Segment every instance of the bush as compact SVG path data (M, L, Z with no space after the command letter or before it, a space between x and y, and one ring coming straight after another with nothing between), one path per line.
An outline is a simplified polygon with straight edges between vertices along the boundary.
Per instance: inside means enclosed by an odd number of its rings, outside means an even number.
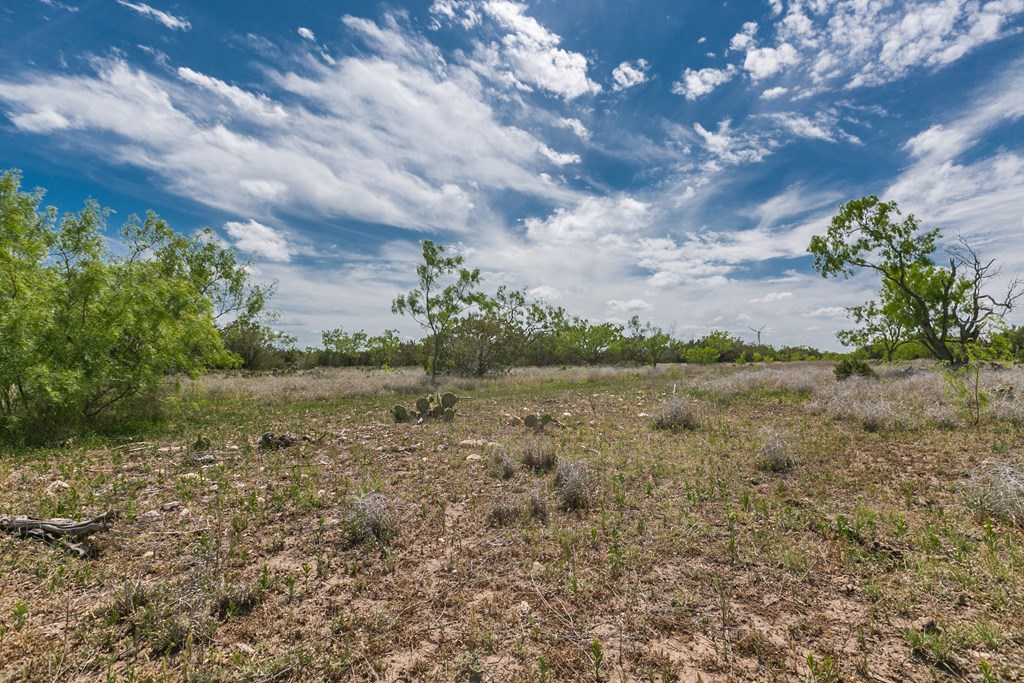
M695 402L687 399L676 399L662 407L655 418L654 427L661 430L695 430L699 428L702 421L700 411Z
M559 461L556 473L555 485L561 497L563 509L570 511L586 509L590 507L595 494L596 474L592 468L586 464L570 461Z
M487 517L487 524L491 527L502 527L507 526L521 519L523 515L523 509L521 504L517 501L513 499L505 497L498 497L492 501Z
M526 468L536 473L545 473L554 469L557 461L557 456L553 447L546 441L542 438L525 441L521 456L521 461Z
M356 502L347 522L348 537L351 544L355 545L373 540L384 548L397 534L397 525L389 504L387 497L379 493L371 493L362 496Z
M834 373L837 380L844 380L856 375L860 377L876 377L876 373L865 361L849 358L845 358L835 363Z
M159 391L170 374L198 375L207 367L229 367L238 360L225 347L215 321L226 313L249 319L259 314L269 289L251 286L247 267L232 250L223 248L210 231L189 237L176 233L152 212L142 220L132 215L121 229L119 242L111 248L104 235L107 212L91 199L78 214L67 214L58 220L56 208L39 209L44 194L21 192L19 173L9 171L0 175L0 309L0 432L42 440L59 440L76 427L93 424L97 416L134 398Z
M996 462L986 464L976 469L971 475L966 492L970 503L981 513L987 516L1003 520L1024 527L1024 465L1018 462Z
M757 451L757 469L770 473L779 473L789 471L795 464L792 454L792 449L783 433L773 428L766 428L763 432L763 440Z

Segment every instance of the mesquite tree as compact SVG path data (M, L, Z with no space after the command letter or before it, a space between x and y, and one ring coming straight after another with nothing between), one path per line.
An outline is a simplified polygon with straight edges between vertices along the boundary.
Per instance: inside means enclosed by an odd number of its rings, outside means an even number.
M922 231L918 220L912 214L902 219L896 202L882 202L875 196L868 196L841 205L826 234L813 237L808 250L814 257L814 268L824 277L849 276L859 269L873 270L880 276L886 301L879 313L892 321L908 327L913 338L923 344L935 358L956 367L969 361L968 350L980 340L986 327L1010 311L1024 291L1020 277L1012 278L1004 295L994 296L986 290L1000 271L993 260L984 260L962 239L947 252L948 266L938 266L933 259L940 233L937 229Z

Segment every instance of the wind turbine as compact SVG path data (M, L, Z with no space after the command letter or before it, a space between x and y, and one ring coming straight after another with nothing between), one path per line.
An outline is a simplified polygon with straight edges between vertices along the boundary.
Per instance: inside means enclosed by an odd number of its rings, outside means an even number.
M761 344L761 333L763 329L767 326L767 323L761 326L761 328L757 329L748 326L748 330L749 329L753 331L757 334L757 345L760 346Z

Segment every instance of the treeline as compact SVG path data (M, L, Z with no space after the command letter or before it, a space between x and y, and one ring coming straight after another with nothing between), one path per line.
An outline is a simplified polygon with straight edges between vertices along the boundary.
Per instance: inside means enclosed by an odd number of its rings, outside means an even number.
M839 357L807 347L752 344L721 330L694 340L682 340L635 315L627 324L595 323L528 296L527 291L500 286L493 295L483 292L480 272L463 267L463 257L448 254L445 246L423 241L423 263L417 266L418 288L396 298L391 309L397 314L411 316L427 333L421 340L403 340L395 329L375 335L338 328L322 332L322 347L297 350L293 339L274 332L269 326L248 321L231 325L223 331L227 348L243 359L243 369L266 370L328 366L398 367L419 365L431 374L479 376L506 371L513 367L624 364L656 366L660 363L736 363L807 360Z
M713 364L816 360L834 360L848 355L822 351L808 346L774 346L753 344L724 331L715 331L698 339L682 340L638 325L635 316L628 325L596 324L575 317L564 325L543 331L526 340L509 331L497 336L480 337L478 328L457 331L448 341L447 363L440 373L474 376L506 371L514 367L592 365L656 365L665 363ZM225 330L227 348L243 358L242 369L254 371L305 369L317 367L343 367L388 368L428 366L432 338L401 340L396 329L372 336L361 330L350 333L339 328L323 332L323 347L297 348L290 337L274 333L258 341L256 336L239 336ZM244 348L237 344L245 338Z

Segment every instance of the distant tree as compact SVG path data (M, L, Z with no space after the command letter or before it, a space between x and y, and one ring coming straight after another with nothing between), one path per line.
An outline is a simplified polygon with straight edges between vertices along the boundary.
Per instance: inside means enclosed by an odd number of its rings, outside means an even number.
M159 390L169 373L198 374L207 366L233 364L216 324L217 316L255 316L261 311L268 289L251 285L247 266L233 250L221 248L209 231L193 238L180 235L151 212L143 219L132 216L121 229L115 250L103 233L108 212L90 199L81 211L58 218L56 208L41 209L43 191L22 192L18 171L0 174L0 350L0 431L25 433L30 427L55 436L133 397Z
M429 355L426 367L433 382L444 364L444 356L450 344L452 332L466 310L480 303L481 295L478 289L481 281L479 269L470 270L462 267L464 260L462 256L446 256L446 247L425 239L422 244L423 263L416 266L418 288L396 298L392 304L392 312L399 315L409 315L428 332Z
M948 253L948 267L937 266L933 259L940 234L938 230L920 231L920 222L911 215L902 220L896 202L881 202L876 196L868 196L841 205L826 234L813 237L808 250L814 257L814 268L824 277L849 276L861 269L873 270L881 277L883 290L891 297L891 306L883 306L883 315L895 321L906 321L911 337L923 344L936 359L957 367L969 361L968 349L980 340L986 327L1012 309L1023 292L1019 277L1012 280L1004 295L996 297L986 291L987 285L1000 273L993 260L985 261L962 239Z
M629 320L627 327L629 334L625 342L637 359L644 363L655 367L670 353L673 342L671 335L649 322L641 324L639 316L635 315Z
M571 358L582 361L589 365L596 365L621 347L623 340L623 326L610 323L606 323L595 325L582 318L574 317L560 330L560 341L563 351Z
M247 370L266 370L283 368L289 364L287 356L297 341L295 337L275 330L262 319L253 319L247 317L235 319L220 331L226 348L241 360L240 367Z

